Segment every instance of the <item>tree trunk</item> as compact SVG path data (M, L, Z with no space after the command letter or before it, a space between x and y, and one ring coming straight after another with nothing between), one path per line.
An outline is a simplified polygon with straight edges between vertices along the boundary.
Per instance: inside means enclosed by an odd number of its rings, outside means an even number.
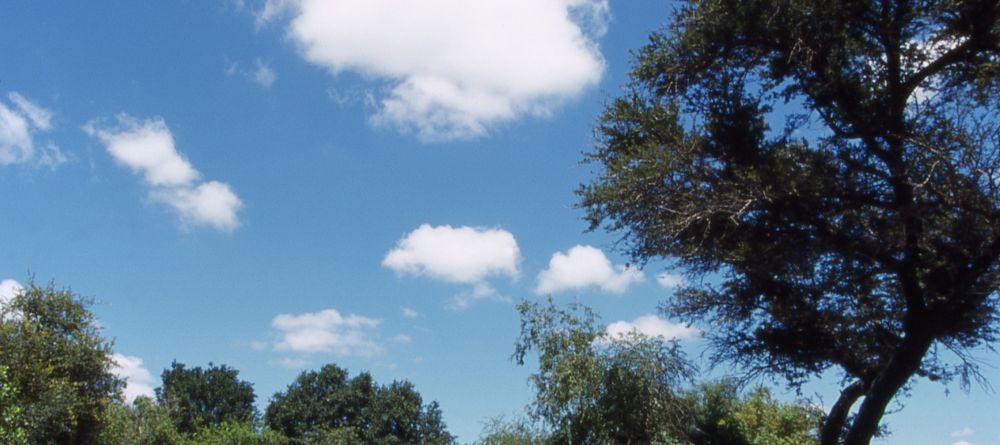
M846 387L842 392L836 403L832 407L823 426L821 433L821 445L837 445L844 428L846 420L851 408L864 393L865 387L863 382L859 380Z
M919 368L923 358L933 342L933 336L915 334L906 338L898 353L891 359L885 370L871 385L866 393L860 409L844 441L844 445L869 445L872 438L877 432L879 423L889 403L896 394Z

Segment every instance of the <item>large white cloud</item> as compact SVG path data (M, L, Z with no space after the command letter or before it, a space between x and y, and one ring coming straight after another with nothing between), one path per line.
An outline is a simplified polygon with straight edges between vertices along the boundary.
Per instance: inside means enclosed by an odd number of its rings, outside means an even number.
M631 332L636 332L644 335L648 337L660 337L666 339L684 339L693 337L699 334L698 330L687 325L681 324L675 324L662 319L655 315L650 314L639 317L632 321L619 321L609 324L606 329L607 334L612 340L626 335Z
M67 158L54 144L48 143L40 146L36 144L35 137L37 133L51 130L52 113L16 92L10 92L7 96L11 104L9 108L4 102L0 100L0 166L15 164L29 164L53 166L66 162Z
M153 385L155 384L152 374L143 366L143 360L135 356L129 356L118 353L114 353L112 358L116 365L111 372L125 381L124 394L126 401L130 403L140 396L153 397L154 395Z
M380 108L371 122L391 126L405 132L414 132L425 141L478 137L487 133L492 125L527 115L546 116L561 104L577 96L600 80L605 64L595 41L604 31L608 18L608 0L268 0L258 14L259 23L284 15L291 16L286 33L308 61L335 73L350 71L390 83L388 91L379 98Z
M475 284L483 282L488 276L503 275L516 279L519 274L520 251L514 236L508 231L501 229L488 229L471 227L434 226L424 224L402 238L383 260L382 265L400 273L416 275L426 275L434 278L456 283Z
M380 320L373 319L352 314L345 316L333 308L318 312L295 315L291 314L280 314L273 319L271 326L279 332L279 340L274 343L275 350L299 353L315 353L328 352L343 356L369 356L377 353L382 349L371 337L371 333L380 324Z
M111 156L120 164L141 175L149 189L149 196L154 200L165 203L171 207L185 224L206 225L219 230L230 231L239 226L238 210L243 206L241 201L228 184L216 181L201 181L201 175L182 154L177 151L173 136L163 120L159 118L141 120L122 114L117 117L115 124L101 125L92 121L84 126L84 131L102 142Z
M578 245L573 247L567 253L557 252L551 257L548 268L539 273L536 292L540 294L552 293L567 290L578 289L595 286L606 292L615 293L622 293L633 283L644 280L643 272L636 268L624 265L614 266L601 250L587 245Z
M0 304L4 304L22 291L23 287L20 283L12 279L7 279L0 281Z

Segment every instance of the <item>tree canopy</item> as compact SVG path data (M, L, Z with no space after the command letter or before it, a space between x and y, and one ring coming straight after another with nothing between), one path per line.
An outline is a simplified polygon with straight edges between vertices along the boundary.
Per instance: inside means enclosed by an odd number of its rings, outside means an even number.
M966 350L996 341L1000 250L1000 57L1000 3L995 0L949 1L702 0L686 2L667 31L655 33L637 54L628 92L609 103L597 128L599 143L588 158L600 168L595 179L578 190L592 226L620 233L630 254L638 263L660 258L686 270L695 279L662 308L668 314L711 324L716 359L733 361L751 371L778 374L796 385L834 367L846 378L842 393L825 422L822 443L867 444L874 435L889 402L916 376L938 381L978 375ZM959 357L945 361L943 350ZM857 404L857 416L847 416Z
M295 443L310 444L324 444L355 443L376 445L417 443L431 445L452 444L453 438L447 431L436 401L424 405L421 397L409 382L394 382L387 386L376 384L369 373L365 372L350 378L347 371L335 365L327 364L318 371L305 371L285 391L275 394L265 412L265 421L270 428L283 434Z
M677 342L633 332L623 336L612 336L602 329L594 312L577 302L561 309L549 300L546 304L524 303L518 306L522 319L522 327L514 358L521 364L532 350L538 354L538 371L530 377L536 388L536 398L529 410L533 423L521 418L510 421L495 420L487 425L479 444L561 444L782 445L815 445L821 411L801 403L779 404L764 387L743 395L732 379L691 387L695 371L679 350Z
M206 370L200 367L186 368L184 364L175 361L162 375L162 387L156 389L158 402L168 408L179 431L191 435L205 428L215 428L227 423L248 424L256 418L256 410L254 406L255 395L251 383L238 379L238 371L225 365L216 366L210 363Z
M16 410L0 404L0 416L4 416L2 429L12 428L13 434L26 436L28 444L75 444L94 443L100 433L105 406L120 394L121 382L112 374L111 345L101 335L92 313L88 309L89 301L67 290L58 290L51 284L41 288L30 280L24 289L0 307L0 362L5 367L4 376L0 378L0 398L13 399ZM9 418L16 425L6 425Z

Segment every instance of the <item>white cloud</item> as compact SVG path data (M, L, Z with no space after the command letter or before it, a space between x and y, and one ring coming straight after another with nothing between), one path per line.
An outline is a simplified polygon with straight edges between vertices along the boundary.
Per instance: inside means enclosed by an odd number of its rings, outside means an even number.
M974 434L974 430L970 427L967 426L961 430L954 431L950 433L951 438L952 437L965 437L970 436Z
M28 118L35 127L41 130L47 130L51 129L51 121L52 115L51 111L47 110L32 102L16 92L10 92L7 97L12 101L22 114Z
M664 272L658 275L656 279L657 283L662 287L670 289L674 289L684 285L686 282L685 278L682 275L672 274Z
M520 250L514 237L510 232L500 229L487 229L470 227L434 226L424 224L398 241L397 246L388 253L381 264L401 274L424 275L454 283L477 284L490 276L503 275L516 279L519 274Z
M172 134L162 119L156 118L141 121L130 116L122 114L117 117L117 125L101 126L92 121L82 127L86 133L100 140L105 146L109 154L120 164L141 175L149 189L149 195L153 200L165 203L175 210L184 224L206 225L222 231L230 231L239 226L238 212L243 204L228 184L216 181L201 182L201 175L182 154L178 152Z
M51 124L52 112L38 105L16 92L9 92L8 97L14 108L9 107L0 100L0 166L15 164L31 164L54 167L69 160L54 143L48 142L40 148L36 146L35 133L51 130Z
M371 356L382 350L370 336L371 331L379 325L381 321L352 314L344 316L334 309L327 309L319 312L296 315L288 314L280 314L273 319L272 326L278 331L280 339L273 345L276 350L300 353L319 353L326 352L344 356Z
M304 59L335 74L349 70L388 83L387 92L378 99L380 110L371 118L374 125L387 125L405 132L414 132L424 141L471 138L485 135L496 124L517 119L524 115L545 116L599 82L605 66L595 40L604 32L609 16L608 0L378 0L268 0L257 14L258 24L289 16L287 35L298 46Z
M404 307L401 308L401 313L403 317L410 319L414 319L419 317L419 313L415 310L410 308Z
M12 279L7 279L0 281L0 304L4 304L18 294L24 289L20 283Z
M571 248L567 253L557 252L551 257L548 268L539 273L536 292L540 294L552 293L572 289L579 289L595 285L605 292L616 293L622 293L633 283L644 280L644 276L642 271L633 267L623 265L613 266L609 260L601 250L591 246L583 245L578 245Z
M154 391L153 389L154 381L153 377L149 371L143 367L143 360L139 357L113 353L112 358L116 365L111 372L125 381L124 393L126 401L130 403L139 396L154 397Z
M200 184L193 188L178 188L160 189L151 191L151 197L155 200L166 203L176 210L183 220L208 225L220 230L232 230L239 226L237 211L243 205L239 199L228 184L215 181L208 181Z
M511 299L500 294L492 286L487 283L476 283L471 290L458 294L444 305L446 309L458 311L464 310L471 306L474 302L481 300L491 300L509 303Z
M684 324L675 324L662 319L655 315L650 314L641 316L630 322L626 321L619 321L609 324L606 329L607 335L612 339L624 336L629 333L634 331L642 334L648 337L661 337L665 339L684 339L693 337L699 334L699 330Z
M265 88L270 88L277 79L277 74L270 65L258 59L256 62L256 67L253 73L252 80L259 85Z
M976 445L971 442L964 440L959 440L961 441L954 442L953 445Z

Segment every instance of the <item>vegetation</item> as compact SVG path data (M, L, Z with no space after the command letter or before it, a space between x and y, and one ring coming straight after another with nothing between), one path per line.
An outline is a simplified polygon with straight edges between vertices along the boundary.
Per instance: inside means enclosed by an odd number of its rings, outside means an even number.
M334 365L325 365L318 371L304 371L285 391L274 396L266 411L265 421L268 426L290 438L294 444L305 443L424 444L432 445L452 443L453 438L445 428L437 402L424 405L420 396L409 382L394 382L387 386L375 384L369 373L362 373L355 377L349 377L347 371Z
M666 314L711 325L716 360L729 360L749 371L782 376L795 386L832 368L842 373L845 385L824 425L822 444L867 444L876 433L888 403L915 377L944 381L978 375L967 349L997 341L998 286L1000 282L1000 113L1000 5L995 1L928 1L706 0L687 2L668 31L653 34L649 44L638 52L628 92L608 105L598 128L599 144L589 158L601 168L597 177L579 191L592 226L621 233L634 261L657 259L671 261L690 272L694 283L662 307ZM942 361L941 350L959 355L958 364Z
M67 290L56 290L52 284L41 288L30 280L24 290L0 307L0 364L6 367L5 376L2 380L3 397L14 402L12 408L5 404L0 406L0 413L5 419L4 434L24 435L30 444L73 444L94 443L101 432L101 420L107 405L119 395L121 383L111 372L111 345L102 338L93 316L87 308L89 302Z
M180 432L190 436L207 428L217 428L229 424L247 424L253 422L256 416L254 404L255 397L252 384L238 379L238 371L225 365L215 366L210 363L208 369L197 367L187 369L184 364L174 362L162 375L162 387L156 390L158 403L168 408L174 423Z
M593 311L579 304L571 304L565 309L557 308L550 299L545 305L522 303L519 307L522 317L521 336L513 359L522 364L530 350L538 353L539 371L530 377L536 388L536 399L529 412L545 429L523 419L507 422L496 420L487 425L486 434L477 442L484 445L516 443L572 444L775 445L806 445L816 443L822 412L805 404L781 404L774 400L766 389L760 388L742 396L730 380L687 389L694 376L693 368L679 351L675 342L634 333L624 337L611 337L602 329Z

